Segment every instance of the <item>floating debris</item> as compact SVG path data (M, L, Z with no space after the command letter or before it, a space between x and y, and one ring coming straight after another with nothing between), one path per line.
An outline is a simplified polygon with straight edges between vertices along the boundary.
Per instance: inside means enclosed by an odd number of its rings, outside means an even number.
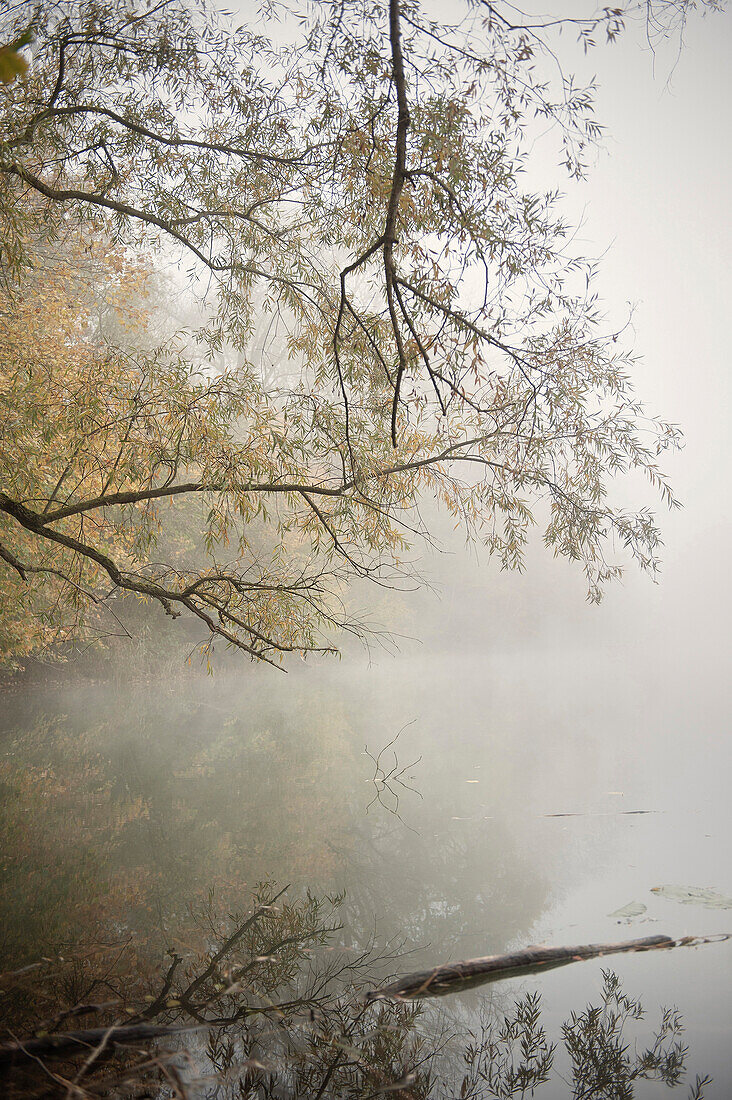
M603 811L595 812L591 811L583 812L566 812L543 814L542 817L549 818L582 817L630 816L654 814L662 813L665 811L653 810L617 810L615 811Z
M676 901L682 904L698 905L713 909L732 909L732 898L724 896L708 888L685 887L673 885L660 885L652 888L651 892L670 900Z
M647 909L646 905L640 902L633 901L619 909L609 914L609 917L620 920L631 919L642 915L646 913Z

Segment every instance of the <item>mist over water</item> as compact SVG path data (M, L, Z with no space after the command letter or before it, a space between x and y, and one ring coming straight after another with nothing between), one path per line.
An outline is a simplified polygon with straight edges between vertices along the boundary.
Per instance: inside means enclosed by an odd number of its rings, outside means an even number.
M212 679L190 670L181 678L111 684L57 682L5 697L2 740L11 835L33 806L19 789L23 772L35 786L46 817L26 831L21 859L9 860L2 903L6 953L30 959L42 931L71 941L89 918L79 907L78 891L98 906L99 920L128 931L156 929L162 941L173 937L189 903L213 888L230 904L266 878L297 891L345 892L343 942L356 949L372 943L392 957L382 967L384 976L534 944L590 943L652 935L705 935L729 930L730 910L686 904L651 891L658 886L702 887L730 896L726 654L716 640L687 628L694 594L665 616L652 585L633 591L634 618L627 611L627 592L600 609L581 606L574 576L550 564L521 577L507 577L456 552L435 564L445 581L441 600L424 592L397 617L406 634L417 614L423 643L403 642L400 651L294 667L286 677L273 670L228 663ZM652 1021L662 1005L677 1005L685 1018L690 1070L714 1076L711 1096L725 1097L732 1081L726 1041L732 1005L729 944L614 958L612 968L631 995L640 995ZM605 963L601 960L491 987L490 1003L504 1007L526 990L541 989L549 1033L600 991ZM427 1010L474 1022L482 999L478 991ZM631 903L646 907L636 917L611 916ZM547 1085L543 1095L565 1096L560 1085ZM73 790L71 820L63 799ZM660 1095L647 1083L637 1095Z

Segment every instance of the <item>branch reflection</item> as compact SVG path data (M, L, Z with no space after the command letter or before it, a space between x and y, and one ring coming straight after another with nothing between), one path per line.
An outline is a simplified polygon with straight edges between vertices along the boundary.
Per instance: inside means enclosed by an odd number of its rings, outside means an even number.
M406 965L398 955L352 945L340 918L343 896L316 897L306 892L291 900L287 891L266 883L257 888L248 912L222 914L212 893L172 938L164 962L142 941L101 943L0 976L0 1019L7 1042L0 1049L4 1094L10 1098L131 1096L263 1100L400 1097L404 1100L489 1100L538 1095L586 1100L640 1100L651 1081L673 1088L684 1083L688 1059L682 1018L676 1008L664 1009L650 1037L643 1041L644 1010L639 1000L625 992L616 973L603 969L601 987L590 1005L571 1013L554 1039L547 1034L539 992L528 990L499 1007L486 1000L454 1004L364 1000L364 991L385 975ZM686 1094L701 1100L709 1078L697 1077Z

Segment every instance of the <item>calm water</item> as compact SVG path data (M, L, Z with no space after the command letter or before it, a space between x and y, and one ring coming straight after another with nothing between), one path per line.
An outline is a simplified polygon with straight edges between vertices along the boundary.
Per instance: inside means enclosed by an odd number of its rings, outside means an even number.
M32 959L44 940L68 944L92 923L173 935L188 903L213 887L223 897L242 896L264 877L297 889L345 890L346 937L410 953L391 973L535 943L581 943L656 934L705 934L732 930L732 911L687 905L651 892L658 885L704 887L732 895L732 863L729 859L729 741L719 723L726 716L723 660L688 648L663 662L641 637L619 649L546 642L460 654L406 655L297 670L288 677L246 665L236 674L114 687L86 684L5 695L2 731L4 860L2 897L5 961ZM612 964L629 994L641 997L651 1025L663 1005L677 1005L686 1020L690 1078L705 1071L715 1078L705 1096L731 1096L732 944L723 943L659 954L616 957ZM490 987L499 1006L525 990L541 989L549 1034L600 992L602 962L587 962L543 976ZM430 1004L429 1012L475 1013L479 995ZM644 914L622 921L609 915L632 901L647 906ZM663 1085L639 1086L638 1096L666 1095ZM560 1082L537 1095L570 1095Z

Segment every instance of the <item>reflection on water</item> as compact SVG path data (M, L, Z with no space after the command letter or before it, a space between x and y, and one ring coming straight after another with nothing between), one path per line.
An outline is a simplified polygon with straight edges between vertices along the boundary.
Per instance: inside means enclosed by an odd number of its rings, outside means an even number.
M358 719L333 694L301 692L275 703L223 694L220 684L179 695L148 689L110 699L93 688L62 701L63 714L18 717L6 736L2 763L4 834L9 838L0 900L5 957L15 964L32 958L40 936L72 941L90 920L107 920L134 929L154 929L164 937L166 928L212 889L232 904L258 880L268 876L304 887L348 890L348 927L359 942L377 934L385 943L397 937L411 950L449 951L480 933L482 951L500 950L539 915L549 886L540 864L516 853L499 816L486 829L483 822L455 821L455 810L467 810L467 798L459 806L440 776L420 765L420 798L407 792L402 805L404 821L373 803L372 763L364 753ZM506 765L496 757L492 775L485 777L498 806L506 801L499 782ZM476 774L473 763L464 762L470 777Z
M635 681L627 668L622 691L608 692L607 669L583 653L581 683L570 654L401 660L368 669L352 664L285 677L258 669L215 679L109 688L92 684L5 696L0 739L2 861L0 869L0 971L15 970L44 956L76 960L73 981L64 970L71 1002L95 982L84 959L108 958L109 944L136 957L109 995L154 995L156 967L168 949L187 960L205 954L200 913L238 913L247 907L260 882L290 883L292 898L344 892L335 947L368 953L371 981L393 974L539 942L588 942L663 933L674 937L728 931L728 911L682 903L731 893L714 839L727 834L729 806L711 702L700 724L698 706L671 687L662 693L638 657ZM681 1003L698 1063L716 1078L708 1097L730 1095L727 1024L730 1014L729 945L722 944L655 959L622 959L614 969L627 989L644 988L650 1006ZM585 1006L604 988L600 963L496 991L494 1012L541 989L546 1032L558 1045L546 1097L573 1095L556 1081L574 1073L562 1026ZM455 1031L463 1062L469 1031L479 1028L480 1000L461 997L459 1005L418 1011L410 1036ZM32 1001L25 1007L45 1020L60 1010L52 995L43 1009ZM19 1010L17 997L2 1007L6 1028ZM683 883L682 899L653 887ZM375 1076L364 1083L365 1094L383 1087ZM321 1055L335 1041L313 1040Z
M14 1010L14 1027L23 1026L24 1038L0 1048L0 1070L9 1098L61 1094L83 1097L122 1094L223 1098L374 1097L388 1093L415 1100L457 1097L473 1100L557 1094L557 1081L576 1100L592 1097L632 1100L649 1081L673 1088L685 1080L688 1056L682 1018L676 1009L664 1010L653 1030L644 1029L642 1003L625 993L617 974L605 969L596 1002L571 1013L554 1040L546 1032L539 993L524 993L502 1012L487 1000L450 1014L412 1003L368 999L364 994L376 966L397 960L378 958L375 950L347 950L339 940L340 899L306 898L290 903L285 891L261 887L249 912L223 918L211 900L191 914L184 941L176 935L164 969L148 973L134 945L77 952L73 959L50 962L43 969L3 975L4 1008ZM710 1079L698 1075L686 1095L700 1100ZM48 1019L39 1021L41 1004Z

